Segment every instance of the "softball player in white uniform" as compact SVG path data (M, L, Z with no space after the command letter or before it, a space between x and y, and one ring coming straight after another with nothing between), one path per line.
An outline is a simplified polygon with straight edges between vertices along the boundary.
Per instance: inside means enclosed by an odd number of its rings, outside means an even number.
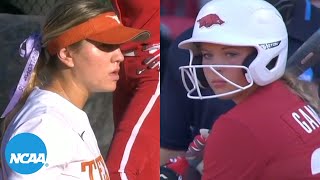
M91 127L87 116L85 112L75 106L67 100L55 93L37 88L30 94L30 95L24 106L11 123L6 131L1 148L1 156L4 179L10 177L9 179L69 179L109 179L107 168L100 153L95 136ZM20 174L12 170L5 161L4 153L7 142L13 137L18 134L27 132L35 134L44 142L47 150L47 158L46 162L47 166L43 166L40 170L35 173L27 175Z
M2 117L6 117L5 122L6 130L2 139L1 156L3 179L88 179L93 180L100 179L105 180L109 179L108 171L99 150L96 139L85 112L81 110L92 93L99 92L113 92L119 79L119 65L124 59L119 48L121 44L131 41L144 41L150 37L150 33L146 31L123 26L116 15L111 6L107 6L96 0L67 0L56 6L48 15L41 35L35 34L26 39L20 46L20 53L27 63L13 96ZM37 136L43 141L47 151L46 161L42 165L40 169L30 173L22 173L13 168L5 149L10 146L13 138L22 133L29 133ZM22 164L16 163L22 165L30 160L32 152L15 152L11 156L17 154ZM47 72L46 82L42 79L42 72ZM26 147L36 145L31 143L22 145ZM27 156L19 156L23 153ZM19 148L19 143L15 148Z

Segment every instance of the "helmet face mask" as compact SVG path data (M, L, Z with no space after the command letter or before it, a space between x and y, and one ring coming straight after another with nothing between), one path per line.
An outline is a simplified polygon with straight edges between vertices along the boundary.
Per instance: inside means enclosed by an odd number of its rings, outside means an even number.
M181 72L181 75L184 86L187 91L188 91L187 96L191 99L205 99L216 98L231 95L247 89L251 87L253 84L253 80L248 68L244 66L234 65L191 65L187 66L183 66L179 68ZM201 88L203 88L204 87L198 77L197 69L207 69L218 76L223 80L235 87L236 89L228 92L217 94L212 94L208 95L201 92ZM244 86L242 86L232 81L224 76L215 69L217 68L226 68L243 69L245 72L245 76L248 82L248 84ZM189 84L186 79L187 76L190 81Z
M201 68L209 68L216 73L214 69L218 68L219 64L211 65L194 65L193 60L194 56L201 54L196 45L200 43L207 43L224 45L226 46L253 47L257 50L257 54L250 64L237 66L245 71L244 75L248 82L248 86L236 86L234 82L230 82L221 77L222 79L236 87L238 89L224 94L229 95L242 91L252 86L254 83L260 86L263 86L271 83L282 77L284 73L287 59L288 43L288 37L286 27L280 13L270 4L262 0L214 0L207 3L199 12L195 22L192 37L180 43L178 48L188 49L190 53L190 60L188 66L180 67L181 73L186 75L182 75L183 78L188 77L194 86L193 88L187 88L189 98L198 99L212 98L225 96L221 94L206 96L202 96L200 89L201 86L197 77L196 69ZM230 65L225 68L237 68ZM270 63L273 63L273 67L270 68ZM196 91L198 95L193 95ZM187 80L183 80L184 84Z

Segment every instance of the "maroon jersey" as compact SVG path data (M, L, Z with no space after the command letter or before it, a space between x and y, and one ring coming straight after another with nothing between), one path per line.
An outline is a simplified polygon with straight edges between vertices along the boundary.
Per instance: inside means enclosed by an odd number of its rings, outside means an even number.
M119 14L120 19L124 25L135 28L148 30L152 36L145 42L135 42L124 44L121 48L126 60L120 64L121 67L119 72L120 78L117 84L117 88L113 97L114 135L108 153L106 160L107 165L109 171L110 179L115 180L123 179L146 180L158 179L160 170L160 148L160 92L159 69L156 65L160 58L153 59L160 53L160 1L136 0L111 0ZM150 48L157 51L155 53L148 50Z
M260 88L252 95L217 120L207 141L204 158L204 169L203 180L215 179L222 180L249 180L254 179L265 180L320 179L320 139L319 118L314 109L286 87L282 81L277 81L269 85Z

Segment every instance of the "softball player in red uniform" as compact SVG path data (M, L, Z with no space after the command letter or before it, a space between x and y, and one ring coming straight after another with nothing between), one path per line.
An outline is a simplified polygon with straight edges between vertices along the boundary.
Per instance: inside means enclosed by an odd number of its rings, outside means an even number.
M120 78L116 92L114 94L114 115L115 131L111 146L108 153L106 162L110 173L110 178L115 180L120 179L140 179L142 180L159 178L159 148L160 101L159 97L160 91L159 75L160 59L160 6L159 1L135 0L120 0L122 1L113 0L113 6L118 10L121 22L130 27L143 28L151 32L151 38L144 44L132 43L122 47L121 49L125 56L125 60L121 65Z
M191 58L189 66L180 67L185 81L189 80L193 83L193 87L185 87L188 91L188 97L195 99L216 98L233 100L237 105L218 119L212 128L204 149L204 166L202 179L207 180L217 179L222 180L240 179L249 180L320 179L320 140L319 103L306 86L296 78L284 74L287 59L288 41L286 27L280 14L272 5L262 0L215 0L206 4L200 11L195 22L193 34L191 38L180 43L179 48L189 49ZM204 73L209 86L216 94L206 95L201 94L198 76L200 72ZM194 65L193 56L202 54L202 65Z

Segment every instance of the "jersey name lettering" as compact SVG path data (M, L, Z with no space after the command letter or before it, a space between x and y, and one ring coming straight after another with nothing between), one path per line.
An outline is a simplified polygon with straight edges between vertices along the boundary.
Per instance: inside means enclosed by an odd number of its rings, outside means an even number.
M100 178L102 180L109 180L109 177L105 163L102 156L101 155L95 159L90 161L84 162L81 163L81 171L84 172L88 172L88 173L90 180L94 180L93 174L93 170L97 169L97 167L99 172Z
M315 111L311 106L307 105L302 108L299 108L297 112L293 112L292 115L292 116L297 123L308 133L310 134L311 133L316 129L320 127L320 124L319 117Z

